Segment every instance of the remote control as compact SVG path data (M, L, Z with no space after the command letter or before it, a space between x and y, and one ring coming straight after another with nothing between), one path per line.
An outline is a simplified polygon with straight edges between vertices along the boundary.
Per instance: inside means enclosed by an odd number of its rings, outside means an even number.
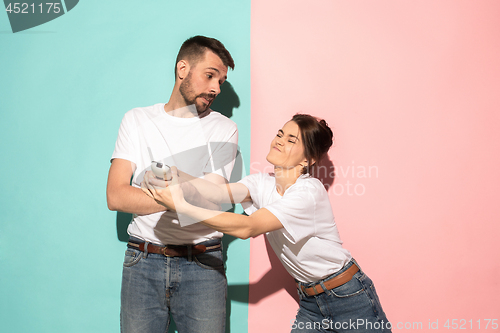
M156 178L163 180L171 180L170 167L166 164L159 162L153 161L151 164L151 169Z

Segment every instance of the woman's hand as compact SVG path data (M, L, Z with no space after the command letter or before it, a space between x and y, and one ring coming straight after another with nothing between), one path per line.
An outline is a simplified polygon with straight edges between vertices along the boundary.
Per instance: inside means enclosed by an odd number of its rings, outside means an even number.
M172 179L168 181L157 179L151 171L146 172L143 182L141 184L141 189L158 203L172 210L177 211L186 203L183 192L179 183L177 168L174 165L171 169Z

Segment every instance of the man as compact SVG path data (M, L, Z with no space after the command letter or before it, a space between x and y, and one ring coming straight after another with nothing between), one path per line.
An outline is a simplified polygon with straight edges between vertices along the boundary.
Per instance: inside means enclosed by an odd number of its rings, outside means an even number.
M175 71L176 81L168 103L133 109L125 114L121 124L108 176L107 201L110 210L132 213L133 219L128 228L129 240L124 262L121 297L121 329L123 333L138 332L163 333L168 331L171 314L180 333L189 332L224 332L227 287L220 242L222 234L199 224L192 224L181 228L177 214L158 204L140 189L141 180L153 161L173 165L196 177L201 176L215 183L224 183L229 179L236 153L237 141L237 128L235 123L209 108L227 77L228 66L234 70L234 63L230 54L219 40L196 35L184 42L177 57Z

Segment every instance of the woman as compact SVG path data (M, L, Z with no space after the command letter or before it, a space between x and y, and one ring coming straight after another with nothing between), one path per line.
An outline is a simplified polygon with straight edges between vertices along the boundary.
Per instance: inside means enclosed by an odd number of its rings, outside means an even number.
M300 299L299 310L292 326L292 333L305 332L349 331L364 332L390 332L390 325L383 311L371 280L364 274L348 250L343 248L334 219L327 192L319 180L310 176L309 171L327 152L332 144L333 133L324 120L319 120L309 115L297 114L279 130L272 142L266 160L274 165L274 174L252 174L237 183L225 185L216 185L189 176L172 168L172 180L167 188L157 188L163 183L147 174L142 189L157 202L188 216L216 230L244 239L265 233L272 247L287 270L296 280ZM241 203L248 216L202 208L187 202L186 198L205 207L215 207L222 202Z

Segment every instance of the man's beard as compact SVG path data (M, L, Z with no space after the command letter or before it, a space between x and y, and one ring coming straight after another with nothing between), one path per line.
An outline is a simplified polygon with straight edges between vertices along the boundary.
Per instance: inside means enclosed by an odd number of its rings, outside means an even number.
M192 75L190 71L181 84L179 90L187 105L191 105L194 104L197 110L198 114L201 114L207 110L211 105L216 96L215 94L208 94L204 93L196 95L192 87L191 82L191 77ZM195 102L198 97L202 97L208 99L206 100L211 100L208 105L204 104L199 105Z

